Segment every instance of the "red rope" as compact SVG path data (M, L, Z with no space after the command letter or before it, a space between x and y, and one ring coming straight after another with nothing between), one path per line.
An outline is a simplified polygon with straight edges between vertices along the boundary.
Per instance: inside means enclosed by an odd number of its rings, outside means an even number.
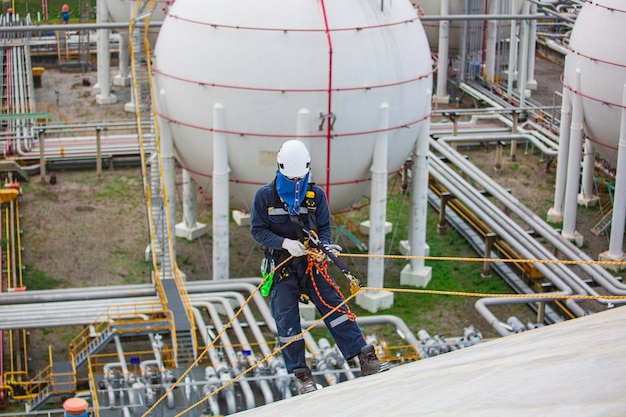
M316 293L322 304L331 310L337 307L329 304L323 299L318 288L314 278L316 270L320 274L329 285L335 290L342 300L346 300L340 289L329 274L327 269L328 267L328 261L318 262L311 255L307 256L308 264L306 271L310 278ZM345 310L341 308L336 311L347 316L349 321L353 322L357 319L356 315L352 312L346 303Z

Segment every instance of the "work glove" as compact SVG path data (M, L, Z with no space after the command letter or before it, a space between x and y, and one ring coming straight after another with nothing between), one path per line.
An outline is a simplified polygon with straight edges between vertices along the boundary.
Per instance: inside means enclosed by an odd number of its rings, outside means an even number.
M334 244L333 244L326 245L326 247L333 255L337 255L342 252L342 248L340 245Z
M307 255L306 249L301 242L297 240L289 239L285 238L282 244L282 248L288 251L292 256L297 257L303 256Z

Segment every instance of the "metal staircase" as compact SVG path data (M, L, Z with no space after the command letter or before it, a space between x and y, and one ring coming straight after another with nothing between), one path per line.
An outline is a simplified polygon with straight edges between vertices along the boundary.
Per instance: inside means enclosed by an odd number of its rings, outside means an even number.
M40 408L50 399L55 396L73 394L76 390L76 383L75 372L71 362L56 362L45 368L34 380L40 381L29 388L37 391L35 395L26 404L26 412L34 411Z
M108 312L102 318L97 320L72 339L69 353L70 361L64 362L56 362L50 361L50 365L32 379L32 383L28 387L30 398L27 403L27 411L39 410L51 397L68 394L73 394L76 389L76 370L87 364L90 356L96 354L110 342L115 335L133 336L160 333L170 333L175 324L171 314L164 314L156 309L149 319L139 317L139 313L129 318L126 314Z
M156 5L156 0L145 0L136 2L130 21L130 44L135 105L137 116L145 194L148 208L148 218L151 237L151 252L154 269L154 280L164 305L173 313L175 329L173 336L176 344L176 362L179 367L188 367L195 361L197 344L195 336L194 322L188 295L176 263L172 231L169 220L167 193L163 176L159 133L152 88L151 60L148 36L150 17ZM144 139L149 136L155 137L150 147ZM142 117L142 111L150 114L149 120ZM142 31L137 25L143 21ZM148 171L148 161L150 166Z
M76 370L87 363L90 356L96 354L116 335L135 335L151 333L161 333L170 335L175 358L175 366L186 368L194 364L197 354L197 342L191 304L180 272L176 264L172 230L170 226L167 195L163 176L158 127L152 93L151 62L148 38L149 18L156 4L156 0L146 0L136 2L130 21L130 45L133 76L133 96L137 117L142 173L147 210L150 238L150 253L153 266L153 280L160 299L160 305L155 305L154 311L145 320L145 313L132 315L115 315L108 312L73 339L70 344L70 362L52 365L36 378L42 383L32 382L31 398L26 411L38 409L52 396L74 392ZM150 118L144 118L143 113L149 114ZM144 24L136 27L141 19Z
M591 230L591 231L594 235L599 236L605 232L610 226L612 222L613 210L612 208L607 212L602 217Z

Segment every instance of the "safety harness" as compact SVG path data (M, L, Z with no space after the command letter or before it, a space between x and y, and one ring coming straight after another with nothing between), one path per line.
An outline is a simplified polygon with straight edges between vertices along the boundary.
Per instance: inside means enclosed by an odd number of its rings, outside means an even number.
M286 204L278 194L275 179L273 183L274 201L280 201L288 214L299 241L309 248L315 249L320 252L321 263L312 256L307 256L307 267L303 276L299 278L300 302L308 304L310 299L306 281L310 278L317 296L326 307L332 309L336 307L330 305L323 299L314 279L314 273L319 273L336 292L344 299L343 294L328 272L328 256L332 256L333 262L337 263L344 274L355 281L343 263L326 250L324 246L317 237L317 225L314 183L309 183L304 201L308 217L308 228L304 225L299 213L291 214ZM269 295L270 290L273 283L273 274L269 275L275 268L273 260L267 261L267 255L263 261L261 269L263 276L266 280L261 289L262 295ZM347 315L350 321L356 320L356 315L350 311L349 306L345 305L337 311ZM289 265L281 267L279 275L282 279L291 273ZM287 251L281 250L280 255L277 261L279 265L290 256Z
M273 284L273 272L277 265L281 265L289 256L289 253L283 249L265 249L265 256L261 265L261 272L265 281L261 289L262 296L268 296ZM299 241L306 245L308 238L303 231L304 226L299 213L294 215L291 214L286 203L278 194L275 179L272 184L273 194L272 202L276 203L280 202L283 206L285 211L289 216ZM309 183L307 189L303 203L307 211L309 225L311 229L317 230L316 209L314 183ZM308 296L306 286L306 277L299 279L300 291L302 295L301 300L304 303L308 303ZM280 267L279 275L282 279L292 273L289 265Z

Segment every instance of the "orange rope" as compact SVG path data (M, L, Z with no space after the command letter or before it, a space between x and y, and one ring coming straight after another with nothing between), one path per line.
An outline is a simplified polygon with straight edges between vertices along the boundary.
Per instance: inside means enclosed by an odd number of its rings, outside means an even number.
M336 307L329 304L323 299L317 286L315 279L314 280L316 270L337 293L345 302L345 298L340 289L328 272L328 260L324 259L321 263L315 260L315 255L307 255L308 264L306 271L310 278L316 293L322 304L331 310L335 309ZM345 304L345 310L340 308L336 311L346 315L351 322L355 321L357 317L349 308L348 304ZM319 253L323 256L323 253Z

